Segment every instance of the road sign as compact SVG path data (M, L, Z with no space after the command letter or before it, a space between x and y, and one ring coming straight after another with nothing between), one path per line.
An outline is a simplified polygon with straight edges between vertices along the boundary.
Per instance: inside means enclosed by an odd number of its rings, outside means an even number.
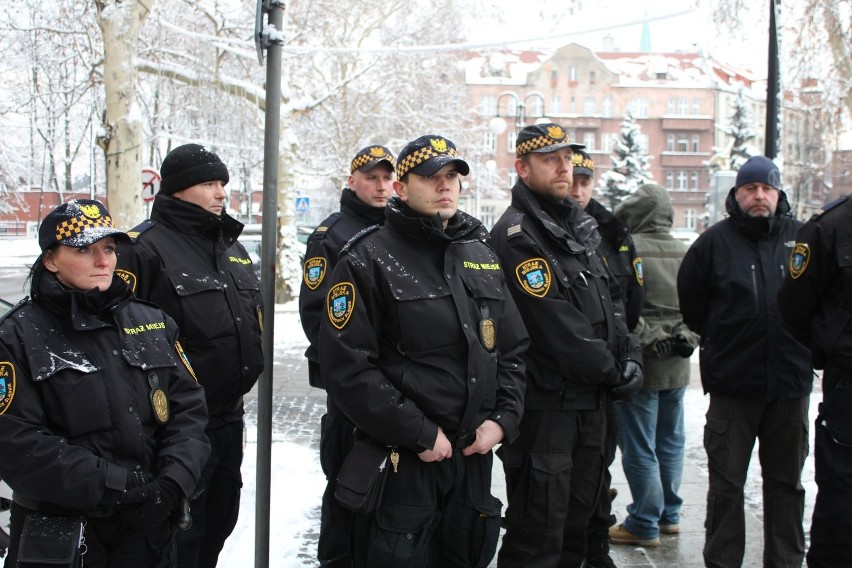
M310 208L310 197L295 197L295 209L297 213L306 213Z
M152 201L159 190L161 177L157 171L151 168L142 168L142 199L146 202Z

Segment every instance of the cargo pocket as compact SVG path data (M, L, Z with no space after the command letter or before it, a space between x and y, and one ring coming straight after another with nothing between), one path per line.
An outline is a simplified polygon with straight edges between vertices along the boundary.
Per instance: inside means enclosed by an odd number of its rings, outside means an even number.
M426 566L428 561L428 549L427 534L434 515L434 508L428 507L407 505L384 502L375 513L376 532L368 547L367 566Z
M708 459L708 466L711 471L715 470L726 479L730 478L728 463L729 459L726 441L727 436L728 422L707 417L704 431L704 444ZM718 530L716 515L719 508L717 494L708 490L705 527L709 534Z
M562 526L567 511L570 495L570 481L573 464L572 456L568 454L544 454L530 453L530 462L529 479L527 491L527 505L524 512L525 521L542 529L549 530Z
M479 517L475 519L471 532L470 551L471 566L475 568L486 568L496 553L501 521L502 501L490 494L474 505Z

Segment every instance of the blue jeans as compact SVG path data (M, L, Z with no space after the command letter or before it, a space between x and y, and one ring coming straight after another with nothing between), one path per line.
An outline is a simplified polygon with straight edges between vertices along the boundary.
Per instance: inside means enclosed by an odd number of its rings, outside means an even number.
M683 400L686 386L658 391L641 391L633 400L616 404L618 415L618 444L622 454L622 466L630 487L633 502L627 506L628 515L623 524L628 531L642 538L655 538L659 536L659 524L679 524L682 499L678 494L682 477L685 438Z

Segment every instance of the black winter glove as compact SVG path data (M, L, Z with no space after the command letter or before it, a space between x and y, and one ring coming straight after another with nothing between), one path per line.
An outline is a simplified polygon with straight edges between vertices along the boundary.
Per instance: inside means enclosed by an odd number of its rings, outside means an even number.
M672 345L672 349L679 356L683 358L687 358L691 356L694 350L694 348L690 345L685 337L678 335L671 337Z
M674 338L670 336L664 339L659 340L654 344L654 349L658 357L663 357L669 354L673 348Z
M623 364L620 380L610 391L612 398L617 401L624 401L631 400L641 389L643 385L643 371L641 366L637 362L630 360L626 360Z
M149 531L159 526L167 520L178 505L182 495L181 489L176 482L168 478L157 478L141 487L136 487L125 491L120 500L120 506L127 506L118 513L120 520L136 530Z

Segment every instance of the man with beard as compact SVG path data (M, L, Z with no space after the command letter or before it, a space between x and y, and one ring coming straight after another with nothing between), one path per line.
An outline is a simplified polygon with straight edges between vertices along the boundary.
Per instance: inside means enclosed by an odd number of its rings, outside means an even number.
M725 205L730 216L702 233L686 253L678 273L677 287L683 321L700 337L700 367L703 389L711 395L703 439L708 458L709 479L704 556L707 567L741 567L745 544L744 486L755 440L759 440L759 452L763 482L764 526L764 566L800 566L804 556L804 490L800 477L808 450L808 403L813 381L809 350L795 339L781 318L777 299L800 224L789 215L789 207L777 166L765 156L751 157L740 169Z

